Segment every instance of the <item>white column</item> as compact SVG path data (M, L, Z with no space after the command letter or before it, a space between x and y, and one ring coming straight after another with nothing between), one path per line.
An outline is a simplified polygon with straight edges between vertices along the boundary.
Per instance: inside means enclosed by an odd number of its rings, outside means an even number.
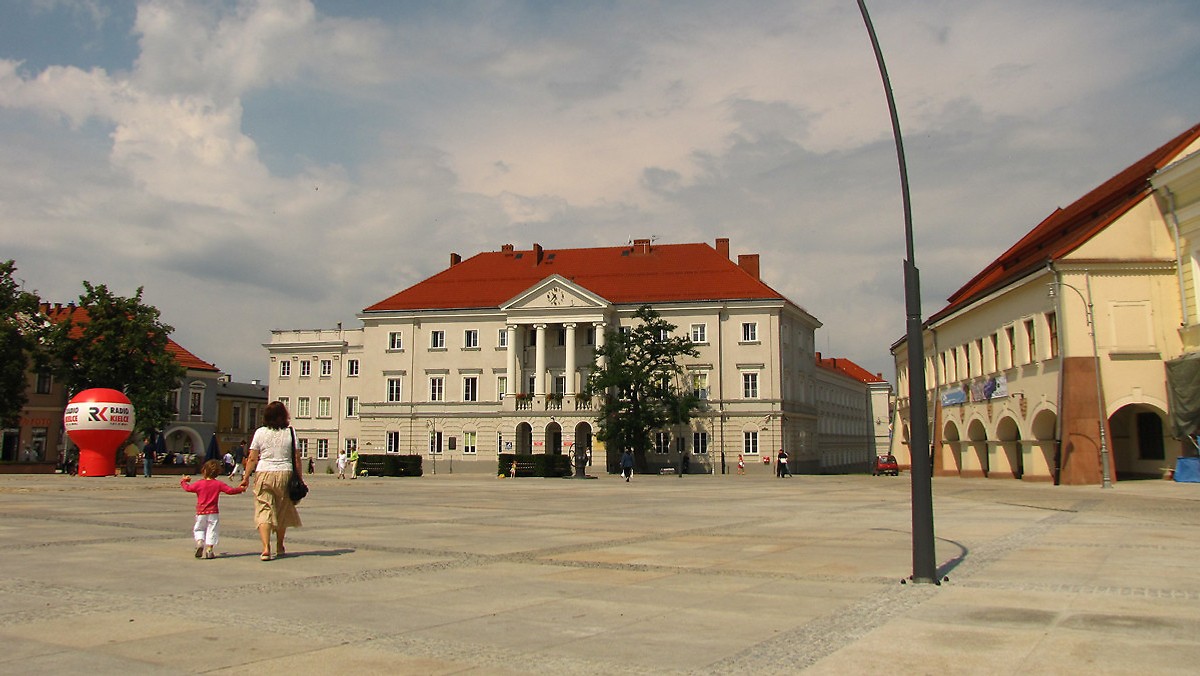
M595 330L595 349L597 353L600 353L604 346L605 342L605 332L606 322L601 321L592 323ZM602 356L597 362L597 366L601 367L605 366L605 360Z
M537 396L542 396L546 394L545 381L546 357L546 324L535 324L536 336L535 365L534 372L535 376L534 381L534 390L533 394Z
M517 338L517 326L510 324L506 326L507 356L507 370L506 374L508 395L520 393L521 389L516 367L516 358L518 349Z
M565 323L565 386L564 397L573 397L576 392L575 380L576 374L576 349L575 345L576 337L575 335L576 323Z

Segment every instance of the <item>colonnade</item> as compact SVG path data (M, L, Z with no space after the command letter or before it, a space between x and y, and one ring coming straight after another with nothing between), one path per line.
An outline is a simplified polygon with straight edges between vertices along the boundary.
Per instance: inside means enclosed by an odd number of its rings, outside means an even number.
M535 333L534 390L531 394L535 396L543 396L547 394L547 360L546 356L547 344L546 338L548 323L540 322L527 325L512 323L506 324L507 344L507 382L512 394L524 393L524 385L518 374L517 363L517 351L524 342L519 342L519 329L523 326L532 326ZM565 362L564 369L566 385L563 394L566 398L576 396L575 374L577 370L576 330L580 322L563 322L564 332ZM604 347L606 321L592 321L591 325L595 334L595 349L598 353Z

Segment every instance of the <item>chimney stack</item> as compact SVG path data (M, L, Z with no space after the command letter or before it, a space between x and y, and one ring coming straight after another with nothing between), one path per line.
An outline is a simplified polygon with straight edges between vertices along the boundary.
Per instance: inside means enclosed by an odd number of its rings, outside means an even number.
M501 252L507 257L512 257L514 253L514 245L510 244L503 244L501 250Z
M718 238L716 241L716 251L728 260L730 257L730 242L729 238Z
M748 273L756 280L760 279L760 275L759 254L743 254L738 256L738 266Z
M461 262L461 256L457 253L452 252L450 255L450 267L454 267Z
M543 259L543 249L541 245L537 243L533 243L534 264L535 266L540 265Z

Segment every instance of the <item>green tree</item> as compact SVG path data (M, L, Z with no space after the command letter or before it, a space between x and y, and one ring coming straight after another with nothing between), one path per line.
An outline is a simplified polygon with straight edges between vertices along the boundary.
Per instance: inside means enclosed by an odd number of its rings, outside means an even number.
M45 317L40 314L38 297L34 294L24 291L14 276L17 268L13 259L0 263L0 427L15 427L21 411L27 400L27 371L40 346L40 340L45 330Z
M635 314L636 323L626 332L615 331L606 333L604 345L597 353L584 395L603 397L598 419L596 436L610 448L618 450L632 449L638 469L644 471L652 432L669 426L687 423L701 406L690 385L683 380L684 371L678 360L683 357L695 357L699 354L690 338L672 335L676 327L663 319L650 306L642 306Z
M65 321L54 327L52 342L56 373L72 393L95 387L111 388L124 392L135 408L137 430L145 434L165 426L174 414L166 396L177 387L185 371L167 347L173 327L161 323L159 309L142 303L143 288L139 287L134 297L127 298L112 294L105 285L93 285L84 280L85 293L79 297L79 306L86 314L77 321Z

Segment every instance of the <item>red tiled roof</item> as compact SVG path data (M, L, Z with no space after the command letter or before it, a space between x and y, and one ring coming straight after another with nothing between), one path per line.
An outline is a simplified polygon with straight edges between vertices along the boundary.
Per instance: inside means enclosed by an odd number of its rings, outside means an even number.
M542 249L536 245L530 250L517 251L506 245L501 251L480 253L365 309L364 312L439 309L496 308L551 275L557 274L613 303L630 304L737 299L765 299L790 301L708 244L691 243L579 249ZM756 258L746 261L752 266Z
M871 373L861 366L846 358L824 358L819 351L816 355L816 366L840 373L859 382L867 383L886 382L880 375Z
M70 319L75 326L72 332L72 338L81 335L80 324L87 323L90 319L86 309L70 304L64 305L58 304L40 303L41 310L52 322L57 323ZM167 349L178 363L186 369L219 372L219 368L197 357L168 337Z
M934 321L948 315L977 298L987 294L1023 276L1034 269L1044 267L1047 261L1058 260L1083 244L1147 197L1150 191L1149 178L1176 158L1186 147L1200 138L1200 124L1192 127L1106 181L1067 207L1057 209L1004 253L948 298L948 305L930 317L928 321Z

